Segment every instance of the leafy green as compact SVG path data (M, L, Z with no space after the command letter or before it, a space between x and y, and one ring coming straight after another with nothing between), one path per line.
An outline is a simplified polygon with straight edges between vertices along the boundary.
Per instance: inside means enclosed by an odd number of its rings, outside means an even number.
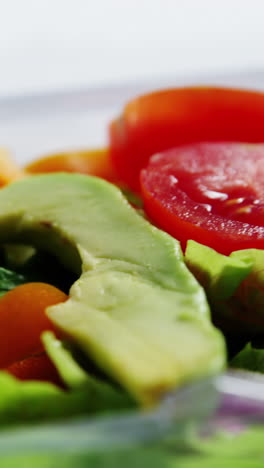
M220 468L227 466L234 468L262 468L264 461L264 427L256 427L235 435L220 433L208 439L198 437L180 441L161 441L153 445L107 450L96 448L96 433L94 436L95 446L85 451L83 439L80 452L64 454L43 449L43 453L19 454L19 442L16 446L17 426L31 422L40 424L51 421L65 419L65 427L70 423L69 418L96 414L100 420L100 414L132 408L136 405L122 390L91 375L84 370L75 359L70 346L56 338L52 332L45 332L42 337L47 352L69 390L64 391L51 384L42 382L20 382L4 372L0 373L0 449L4 447L6 439L14 449L14 455L0 455L0 467L39 468L84 468L88 467L107 468L141 468L145 467L158 468ZM259 256L257 252L246 251L226 257L208 248L190 241L186 253L186 262L206 289L208 297L218 311L227 315L234 305L233 296L245 279L259 271ZM58 281L65 288L69 277L57 264L52 272L52 258L42 253L36 253L23 267L23 275L0 267L0 295L27 280L49 281ZM264 373L264 349L257 349L249 343L231 362L232 366ZM80 419L72 429L77 428L78 437L87 437L85 424L89 424L89 420ZM43 424L43 437L51 437L47 426L47 433ZM56 431L51 432L56 447ZM8 434L6 426L11 427L12 431ZM65 432L65 445L69 434Z
M40 382L30 381L22 382L17 380L4 372L0 372L0 427L5 427L9 425L16 425L28 422L41 422L81 415L94 414L94 412L106 411L108 412L112 409L104 401L98 400L96 392L82 388L66 392L47 382ZM112 408L115 406L113 402Z
M236 433L220 432L216 433L213 437L207 438L209 440L197 438L193 444L200 452L209 456L216 455L223 457L242 457L246 459L264 459L264 448L263 444L264 436L264 426L252 426L241 432Z
M214 456L176 457L169 453L157 448L137 448L133 449L107 453L85 454L65 456L51 455L35 456L13 457L15 458L4 457L0 463L0 467L17 468L58 468L122 468L125 466L127 468L181 468L222 468L226 467L239 468L263 468L263 461L259 460L244 460L240 458L224 457L219 458Z
M0 419L2 426L0 437L0 467L51 468L59 467L68 468L100 467L105 468L141 467L162 468L221 468L226 465L236 468L259 468L263 466L264 456L263 440L264 432L263 427L250 429L240 434L233 435L220 433L206 440L198 436L192 431L187 432L183 430L179 433L177 427L174 435L154 443L147 443L145 431L147 427L151 428L155 423L150 420L151 426L142 426L142 413L135 414L136 422L133 430L130 418L125 421L120 432L119 421L110 415L101 420L98 412L114 406L113 402L119 402L122 392L105 383L91 377L82 369L74 359L70 349L50 332L44 332L43 339L46 349L56 366L61 376L70 388L67 393L50 384L33 382L21 383L4 373L0 373ZM95 410L97 414L96 424L89 419L74 419L63 422L44 424L47 420L78 415L92 414ZM142 439L138 438L133 442L128 443L127 435L135 430L142 433ZM17 423L30 420L39 423L35 426L18 428ZM7 423L15 426L9 431L3 425ZM160 424L163 424L161 416Z
M0 267L0 296L4 295L7 292L11 290L17 286L23 284L27 282L27 278L22 274L17 273L2 267Z
M248 343L242 351L233 358L230 364L232 368L233 367L237 368L244 369L255 372L264 373L264 349L259 349L252 347L252 344Z
M16 425L28 422L41 422L81 415L88 415L123 410L135 405L126 394L121 390L112 388L110 384L107 384L91 377L79 368L77 363L75 363L69 351L64 350L62 346L58 347L59 341L55 339L52 335L47 334L45 341L50 355L55 356L54 363L60 361L59 370L71 388L70 390L65 391L48 382L41 382L29 381L21 382L5 372L0 372L0 427L3 428L10 425Z
M34 455L10 457L6 457L0 458L0 467L19 468L75 468L123 468L124 466L127 468L173 468L178 466L181 468L181 465L175 465L173 458L159 448L155 449L134 448L132 449L109 452L93 453L85 453L70 455L57 454L45 455Z
M86 413L91 411L91 403L87 400L86 395L79 392L68 393L49 383L45 382L38 382L32 381L22 382L17 380L4 372L0 372L0 426L4 427L7 425L16 425L27 422L34 421L40 422L54 419Z
M21 284L32 282L43 282L51 284L68 293L71 286L76 280L76 276L71 272L65 269L52 254L42 251L36 251L29 246L15 245L8 245L5 250L6 254L4 259L2 259L2 267L0 267L0 296L11 290Z
M20 455L8 456L4 456L0 458L0 467L18 468L61 468L59 467L68 468L124 468L144 468L148 467L155 468L221 468L225 467L240 468L262 468L264 460L264 452L263 443L264 431L263 427L255 427L237 435L218 434L207 441L203 441L199 438L192 444L197 445L195 453L190 450L186 455L172 445L168 445L165 440L158 443L142 446L137 446L120 449L97 450L96 446L92 449L75 453L49 453Z

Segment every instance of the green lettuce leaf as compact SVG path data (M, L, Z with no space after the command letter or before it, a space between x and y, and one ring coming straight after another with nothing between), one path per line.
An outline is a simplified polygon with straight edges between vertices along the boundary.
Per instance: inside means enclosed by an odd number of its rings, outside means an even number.
M232 360L230 363L231 367L239 368L244 369L255 372L264 373L264 349L259 349L252 347L252 343L248 343Z
M66 392L47 382L26 381L24 382L17 380L5 372L0 372L0 428L12 425L16 426L22 424L29 422L39 422L49 421L81 415L90 415L95 413L104 412L121 409L121 404L117 405L116 401L111 400L112 406L109 405L109 400L98 398L95 390L89 392L87 388L82 388Z
M4 295L7 292L11 290L17 286L23 284L27 282L27 278L23 275L2 267L0 267L0 296Z
M5 456L0 458L0 467L18 468L53 468L57 467L70 468L124 468L144 468L148 467L155 468L221 468L225 467L240 468L262 468L264 459L263 439L264 435L264 429L261 427L249 429L238 435L219 434L211 438L206 443L197 437L196 443L196 450L190 450L189 453L183 454L177 446L169 445L163 441L145 446L139 446L110 450L101 450L95 449L72 454L54 453L33 454L10 456Z
M176 457L159 449L137 448L138 449L125 450L117 452L96 454L85 454L65 456L56 456L52 455L17 457L11 458L4 457L0 462L0 467L7 468L63 468L124 468L157 468L226 468L263 468L263 460L254 460L240 458L209 456L210 457L198 456Z
M58 340L51 334L47 334L45 340L49 355L56 356L53 360L56 365L60 361L58 369L70 388L67 392L48 382L27 381L21 382L5 372L0 372L0 428L4 428L11 425L15 426L26 423L33 422L38 422L38 423L76 416L94 415L95 414L116 412L122 410L135 406L134 402L121 390L113 388L108 384L91 377L79 367L72 357L69 351L65 350Z
M16 257L17 261L8 259L8 265L0 267L0 296L22 284L30 282L43 282L51 284L68 293L69 289L76 279L75 275L67 270L50 254L39 251L25 258L25 261L19 260L19 256L21 257L25 249L25 256L27 252L26 247L18 246L13 246L8 248L9 257L11 252L14 257ZM14 267L10 269L9 264ZM32 254L32 249L30 251Z
M36 421L40 422L70 416L86 413L91 411L91 404L87 400L86 396L77 392L68 393L49 383L32 381L22 382L14 378L5 372L0 372L0 427L2 428L8 425L17 425L22 423Z

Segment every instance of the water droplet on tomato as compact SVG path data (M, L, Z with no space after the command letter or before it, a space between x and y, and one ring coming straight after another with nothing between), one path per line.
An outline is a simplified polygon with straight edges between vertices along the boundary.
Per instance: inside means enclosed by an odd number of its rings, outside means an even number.
M235 212L235 214L250 214L252 211L252 205L247 205L245 206L244 206L240 208L238 208Z
M243 203L245 201L245 197L240 197L238 198L234 198L226 201L226 206L238 205L239 204Z
M208 198L214 200L225 201L228 197L229 196L225 193L211 190L206 190L205 192L204 190L204 195Z
M174 185L178 183L178 180L174 175L170 175L169 177L170 185Z

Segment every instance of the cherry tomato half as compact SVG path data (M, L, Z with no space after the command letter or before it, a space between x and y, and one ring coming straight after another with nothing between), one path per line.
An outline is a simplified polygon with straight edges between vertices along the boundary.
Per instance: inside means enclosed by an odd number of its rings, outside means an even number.
M127 184L132 190L138 191L140 187L139 182L139 171L146 166L151 155L158 152L180 145L203 141L260 142L264 142L264 93L222 88L201 88L183 88L160 91L145 95L133 100L127 104L120 118L112 122L110 128L110 154L114 168L123 183Z
M184 249L187 239L193 239L224 254L228 254L233 251L248 248L264 248L264 145L255 145L232 143L201 143L176 148L153 156L150 160L149 165L141 172L141 185L146 213L157 225L181 241Z

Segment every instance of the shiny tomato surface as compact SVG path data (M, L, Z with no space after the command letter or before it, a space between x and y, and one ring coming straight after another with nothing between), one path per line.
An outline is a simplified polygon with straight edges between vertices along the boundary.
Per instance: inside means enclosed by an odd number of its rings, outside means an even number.
M132 100L125 107L121 116L110 124L110 155L114 168L122 182L128 185L132 190L139 191L139 171L146 166L151 155L158 152L180 145L203 141L208 142L228 141L247 142L264 142L264 93L234 89L197 87L172 89L151 93Z
M184 249L188 238L213 248L221 253L228 254L234 250L249 248L264 248L264 144L250 145L234 143L202 143L175 148L151 157L148 167L141 172L141 185L145 209L149 217L160 227L181 241Z

